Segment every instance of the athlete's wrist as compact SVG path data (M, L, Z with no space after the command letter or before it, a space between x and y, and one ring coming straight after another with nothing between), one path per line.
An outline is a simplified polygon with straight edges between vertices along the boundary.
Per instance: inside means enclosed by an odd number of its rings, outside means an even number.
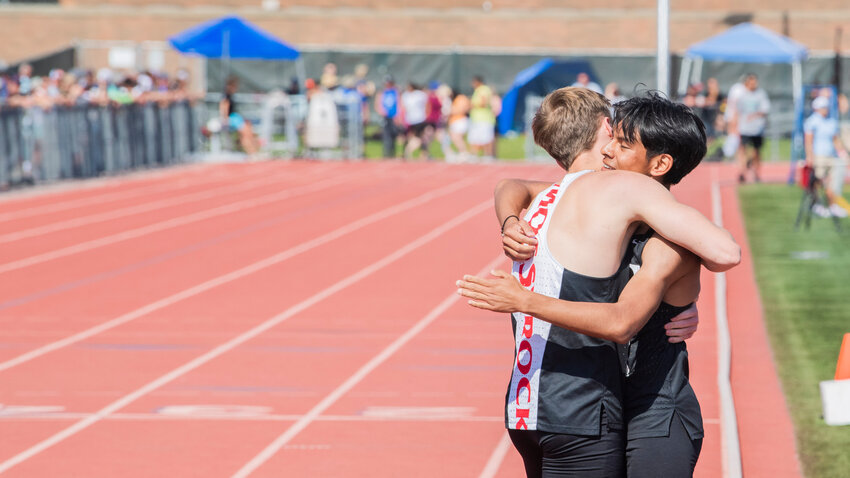
M504 235L505 229L507 226L511 218L512 218L516 219L517 223L520 220L518 216L519 215L511 214L504 219L501 224L501 234Z

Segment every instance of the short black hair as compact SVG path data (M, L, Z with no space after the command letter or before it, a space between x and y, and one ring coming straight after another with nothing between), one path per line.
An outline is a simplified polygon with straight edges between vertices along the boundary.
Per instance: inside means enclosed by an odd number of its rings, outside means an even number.
M674 159L672 168L662 178L664 185L673 185L678 183L700 163L706 153L706 140L705 127L701 119L688 107L682 104L673 102L656 92L649 92L614 104L613 128L619 131L625 141L631 143L640 142L646 150L648 159L661 154L668 154Z

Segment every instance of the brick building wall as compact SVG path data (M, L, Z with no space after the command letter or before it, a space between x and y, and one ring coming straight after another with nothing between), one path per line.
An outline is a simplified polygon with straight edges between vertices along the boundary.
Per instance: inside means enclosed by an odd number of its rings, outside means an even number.
M169 36L200 22L230 13L236 13L294 44L317 48L360 47L372 49L439 49L455 48L472 50L558 52L584 52L607 51L650 52L655 48L656 36L655 0L611 0L593 3L575 0L324 0L277 0L277 8L270 10L261 9L262 0L179 0L168 2L133 0L60 0L57 5L0 5L0 27L4 41L0 43L0 59L11 62L61 48L77 40L99 40L165 41ZM815 0L808 2L792 0L671 0L671 50L681 52L689 45L726 29L729 15L750 15L753 21L775 31L782 31L785 12L792 37L816 51L832 49L835 27L844 27L842 50L850 52L850 3L846 0Z

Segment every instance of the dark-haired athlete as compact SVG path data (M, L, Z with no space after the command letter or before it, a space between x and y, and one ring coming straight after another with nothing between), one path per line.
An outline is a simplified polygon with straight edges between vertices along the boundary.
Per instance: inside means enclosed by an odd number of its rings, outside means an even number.
M651 240L637 238L636 265L644 265L623 290L630 256L624 254L637 223L647 222L672 239L706 256L723 251L706 264L719 271L737 264L741 253L730 236L690 209L674 201L667 190L697 165L706 151L703 124L686 108L653 95L617 104L614 125L615 138L604 148L606 169L623 169L644 173L637 175L620 172L567 174L562 183L545 189L529 208L528 223L515 223L537 233L534 257L513 267L523 285L541 294L528 292L512 277L496 271L494 281L467 276L459 284L472 305L490 310L514 312L517 354L508 406L508 423L512 440L523 456L528 476L619 476L624 452L610 437L619 418L616 398L621 398L628 431L628 470L630 476L690 476L701 446L702 431L698 403L687 381L687 359L684 343L670 344L663 333L668 320L694 301L699 289L699 261L684 249L654 236ZM525 198L519 191L538 192L542 183L513 183L512 201L505 199L505 184L497 195L497 212L519 211ZM536 418L533 429L510 425L512 409ZM630 344L620 348L630 377L623 384L615 346L610 341ZM595 417L606 422L608 430L576 427ZM534 139L546 141L546 128L537 128ZM506 250L513 255L517 246L507 239ZM544 206L546 219L534 222ZM534 401L531 407L519 408L526 402ZM543 116L552 115L544 107Z

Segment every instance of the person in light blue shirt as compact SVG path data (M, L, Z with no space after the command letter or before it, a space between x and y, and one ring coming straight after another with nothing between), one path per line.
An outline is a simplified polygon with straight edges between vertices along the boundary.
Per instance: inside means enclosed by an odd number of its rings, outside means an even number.
M812 103L813 112L804 123L806 163L814 169L815 175L825 186L826 194L830 204L828 208L820 205L815 205L812 211L821 216L830 216L847 217L850 210L850 204L841 195L846 174L848 154L840 139L840 129L837 119L829 117L829 99L824 96L818 96Z

